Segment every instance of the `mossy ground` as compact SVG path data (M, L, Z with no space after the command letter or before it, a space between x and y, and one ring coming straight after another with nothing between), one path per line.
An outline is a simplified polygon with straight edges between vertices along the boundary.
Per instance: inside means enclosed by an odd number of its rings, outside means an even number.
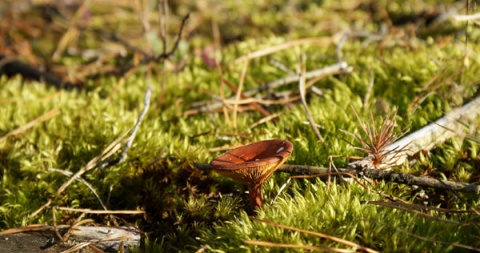
M213 173L194 169L193 162L207 162L222 152L208 152L212 148L274 138L291 140L295 148L288 164L328 166L328 155L359 155L343 139L350 138L339 130L360 133L360 126L352 112L351 106L366 120L370 111L377 118L384 117L387 111L398 109L398 131L412 132L439 118L452 108L460 106L477 95L480 69L480 48L478 27L450 20L434 26L413 24L422 11L437 10L438 2L399 1L393 3L361 1L296 1L257 4L228 1L217 5L206 1L197 4L172 2L172 35L177 31L179 17L191 11L195 33L184 39L171 61L165 63L166 74L151 75L153 86L151 105L124 163L102 170L93 170L83 176L96 190L110 210L146 210L145 216L118 215L117 223L136 225L147 233L145 252L194 251L202 247L213 252L256 252L285 250L246 244L246 240L340 248L345 246L331 241L249 220L247 188ZM47 170L53 168L76 172L121 134L132 129L143 107L143 97L148 84L145 72L141 68L121 85L119 76L101 75L86 80L82 92L58 90L19 77L0 80L0 137L53 109L58 109L60 114L25 131L10 137L0 143L0 229L36 223L52 224L52 210L48 209L30 219L30 214L51 198L53 206L100 209L99 201L85 185L75 181L61 196L56 191L67 180L66 176ZM384 252L440 252L465 250L453 243L480 248L479 216L471 213L458 214L428 211L437 220L400 210L371 204L367 201L388 200L356 184L344 185L332 184L328 190L320 179L294 179L278 197L272 207L268 205L256 215L260 219L335 236ZM380 15L383 11L390 15L390 38L368 42L368 38L350 37L342 48L342 57L354 69L351 73L327 77L314 84L323 94L308 93L308 108L326 141L321 143L308 124L304 109L299 102L265 106L268 111L281 113L277 119L250 127L264 117L257 111L239 112L236 127L232 123L232 113L202 113L188 116L184 114L194 102L209 100L220 94L220 77L238 85L242 65L232 63L235 58L297 38L322 36L329 37L348 28L376 33L387 17ZM431 157L424 157L415 167L398 169L413 174L480 184L479 137L474 135L466 139L455 139L433 150ZM381 182L374 189L413 203L456 210L468 210L479 205L479 196L425 189L429 200L419 197L422 189ZM306 70L318 69L337 62L336 45L326 46L311 45L291 48L271 55L294 71L301 55L306 55ZM251 60L246 74L244 90L281 78L288 75L271 64L268 57ZM224 45L213 57L221 55L222 76L217 68L209 67L196 52L212 44L212 23L218 25ZM133 38L139 34L150 45L161 41L128 29L141 27L126 7L127 16L118 16L117 30ZM267 202L273 198L289 175L278 173L263 186ZM102 18L121 9L106 10L105 6L92 4L93 26L102 26ZM52 37L44 35L37 40L43 55L53 52ZM57 212L57 223L69 224L79 217L79 213ZM68 66L85 64L80 57L66 53L59 61ZM101 42L87 38L76 45L81 48L99 47ZM88 215L100 224L113 224L113 219L104 215ZM375 81L369 100L365 101L372 75ZM280 90L296 91L298 84L293 82ZM334 160L338 167L347 162L345 157ZM423 97L421 104L411 104L414 100ZM235 95L231 90L225 89L226 96ZM414 21L402 23L408 16ZM448 8L455 4L445 3Z

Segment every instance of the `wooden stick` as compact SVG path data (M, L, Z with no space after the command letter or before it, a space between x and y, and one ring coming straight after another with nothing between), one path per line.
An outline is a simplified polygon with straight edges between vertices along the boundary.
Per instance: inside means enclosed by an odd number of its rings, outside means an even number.
M364 169L360 171L350 168L338 168L338 171L346 173L357 174L361 173L367 177L373 179L409 185L414 185L445 190L451 190L471 193L480 194L480 185L477 185L459 182L423 177L419 177L408 174L397 172L373 169ZM298 165L289 165L285 164L280 166L277 172L283 172L300 175L308 175L327 174L329 170L325 167ZM194 163L194 165L197 169L204 170L211 170L211 166L209 164L201 163Z
M327 66L323 68L310 71L305 73L305 78L308 79L314 78L318 80L319 79L326 76L338 74L351 72L352 68L348 66L346 62L342 62ZM260 91L269 90L280 87L287 84L297 82L300 80L300 75L296 74L271 82L261 86L244 91L243 94L244 96L251 97ZM193 114L196 112L210 112L222 107L224 105L224 101L218 101L213 103L201 106L195 109L189 110L189 114ZM235 101L236 96L234 96L224 100L227 101ZM260 103L259 100L255 102Z

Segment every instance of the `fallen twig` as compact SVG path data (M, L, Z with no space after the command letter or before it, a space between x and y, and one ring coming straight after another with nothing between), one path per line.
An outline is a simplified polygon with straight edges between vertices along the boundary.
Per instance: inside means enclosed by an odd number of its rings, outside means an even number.
M104 160L108 158L109 157L121 147L120 144L127 132L125 132L116 139L99 155L98 155L91 160L74 175L67 181L57 190L57 194L61 194L72 182L78 178L83 174L88 171L94 168L95 168L98 163L99 162Z
M450 190L479 194L480 194L480 185L477 185L459 182L423 177L419 177L408 174L397 172L372 169L363 169L360 172L368 178L409 185L414 185L433 188L437 189ZM285 164L280 166L277 172L283 172L300 175L312 175L323 174L327 175L329 171L328 167L323 167L300 165L291 165ZM211 170L211 166L209 164L201 163L194 163L195 167L202 170ZM346 173L356 174L360 173L357 169L347 168L338 168L338 171Z
M305 73L305 78L308 79L314 78L318 80L326 76L339 74L351 72L352 68L348 66L346 62L341 62L339 63L333 64L323 68L310 71ZM266 90L271 90L282 86L291 83L297 82L301 79L298 73L266 84L261 86L244 91L243 95L247 97L251 97L257 93ZM193 110L189 110L189 114L193 114L196 112L210 112L222 107L227 101L235 101L236 97L234 96L229 98L224 101L217 101L207 105L203 105ZM260 103L257 99L255 102Z
M126 159L128 150L131 146L138 130L138 129L146 114L150 105L151 87L152 86L148 86L145 92L144 99L144 107L137 120L137 121L127 142L123 148L121 152L117 157L116 159L111 159L109 158L104 162L97 167L100 169L104 169L111 166L118 164L122 162ZM146 79L149 80L151 79Z

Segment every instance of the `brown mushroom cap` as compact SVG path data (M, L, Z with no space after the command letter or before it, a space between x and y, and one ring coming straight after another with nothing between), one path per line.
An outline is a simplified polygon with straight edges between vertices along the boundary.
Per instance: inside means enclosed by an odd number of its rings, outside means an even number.
M229 177L244 184L253 185L261 184L271 176L277 168L287 160L293 150L293 144L285 140L265 140L240 147L229 151L217 157L210 163L214 171L224 176Z

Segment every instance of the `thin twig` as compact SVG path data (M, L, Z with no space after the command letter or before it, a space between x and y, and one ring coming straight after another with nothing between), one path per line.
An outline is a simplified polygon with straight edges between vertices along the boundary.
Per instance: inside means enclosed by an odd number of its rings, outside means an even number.
M48 199L46 203L40 207L38 209L28 216L28 220L32 219L34 217L39 213L45 209L49 207L52 201L52 199Z
M374 169L362 169L362 174L369 178L379 180L383 180L387 182L391 182L409 185L414 185L446 190L450 190L480 194L480 185L469 184L467 183L435 179L433 178L419 177L408 174L397 172ZM328 175L329 170L325 167L310 166L304 165L291 165L283 164L276 172L283 172L300 175L314 175L323 174ZM195 167L201 170L211 170L212 168L209 164L201 163L194 163ZM356 174L358 170L350 168L337 168L340 173L351 173Z
M190 16L190 13L188 13L182 20L182 21L179 32L177 36L178 36L172 48L169 52L165 53L163 53L157 56L154 61L157 62L161 60L162 59L166 59L171 57L176 51L181 40L186 24L187 21Z
M76 180L82 183L89 188L91 192L95 195L100 204L104 210L108 210L107 208L100 197L95 190L92 185L82 178L76 178ZM68 177L71 177L73 174L73 172L62 170L54 168L48 168L47 171L50 171L60 173Z
M127 142L123 148L121 152L117 157L117 158L112 160L108 159L97 167L100 169L104 169L111 166L116 165L124 161L127 157L127 153L132 144L140 125L144 118L149 108L150 104L151 90L151 86L149 85L146 90L145 92L144 99L144 107L137 120L137 121ZM151 79L146 79L149 80Z
M64 239L60 234L56 224L56 210L54 206L52 209L52 216L53 224L53 228L57 237L62 241L64 241Z
M128 132L125 132L116 139L104 150L102 152L100 155L98 155L91 160L74 175L67 181L57 190L57 194L61 194L72 182L78 178L83 174L88 171L96 167L97 163L109 157L121 147L119 144L123 139L124 137Z
M320 79L327 76L338 74L351 72L352 68L348 66L346 62L340 62L323 68L310 71L305 73L305 78L308 79L312 78L318 81ZM266 84L261 86L244 91L243 94L248 97L252 97L259 92L267 90L272 90L280 87L287 84L297 82L301 79L298 73ZM227 99L220 99L220 101L213 102L213 103L201 106L198 108L193 110L188 114L192 114L195 112L202 112L213 111L224 106L229 101L235 101L236 97L234 96ZM262 103L258 99L254 101L257 103Z
M319 69L312 70L305 73L305 79L318 78L322 78L326 76L352 72L352 67L349 67L347 63L343 61L343 62L336 63ZM244 92L245 96L251 96L258 92L266 90L271 90L282 86L290 83L299 82L300 80L300 75L294 74L277 80L258 87L257 88L253 88Z

